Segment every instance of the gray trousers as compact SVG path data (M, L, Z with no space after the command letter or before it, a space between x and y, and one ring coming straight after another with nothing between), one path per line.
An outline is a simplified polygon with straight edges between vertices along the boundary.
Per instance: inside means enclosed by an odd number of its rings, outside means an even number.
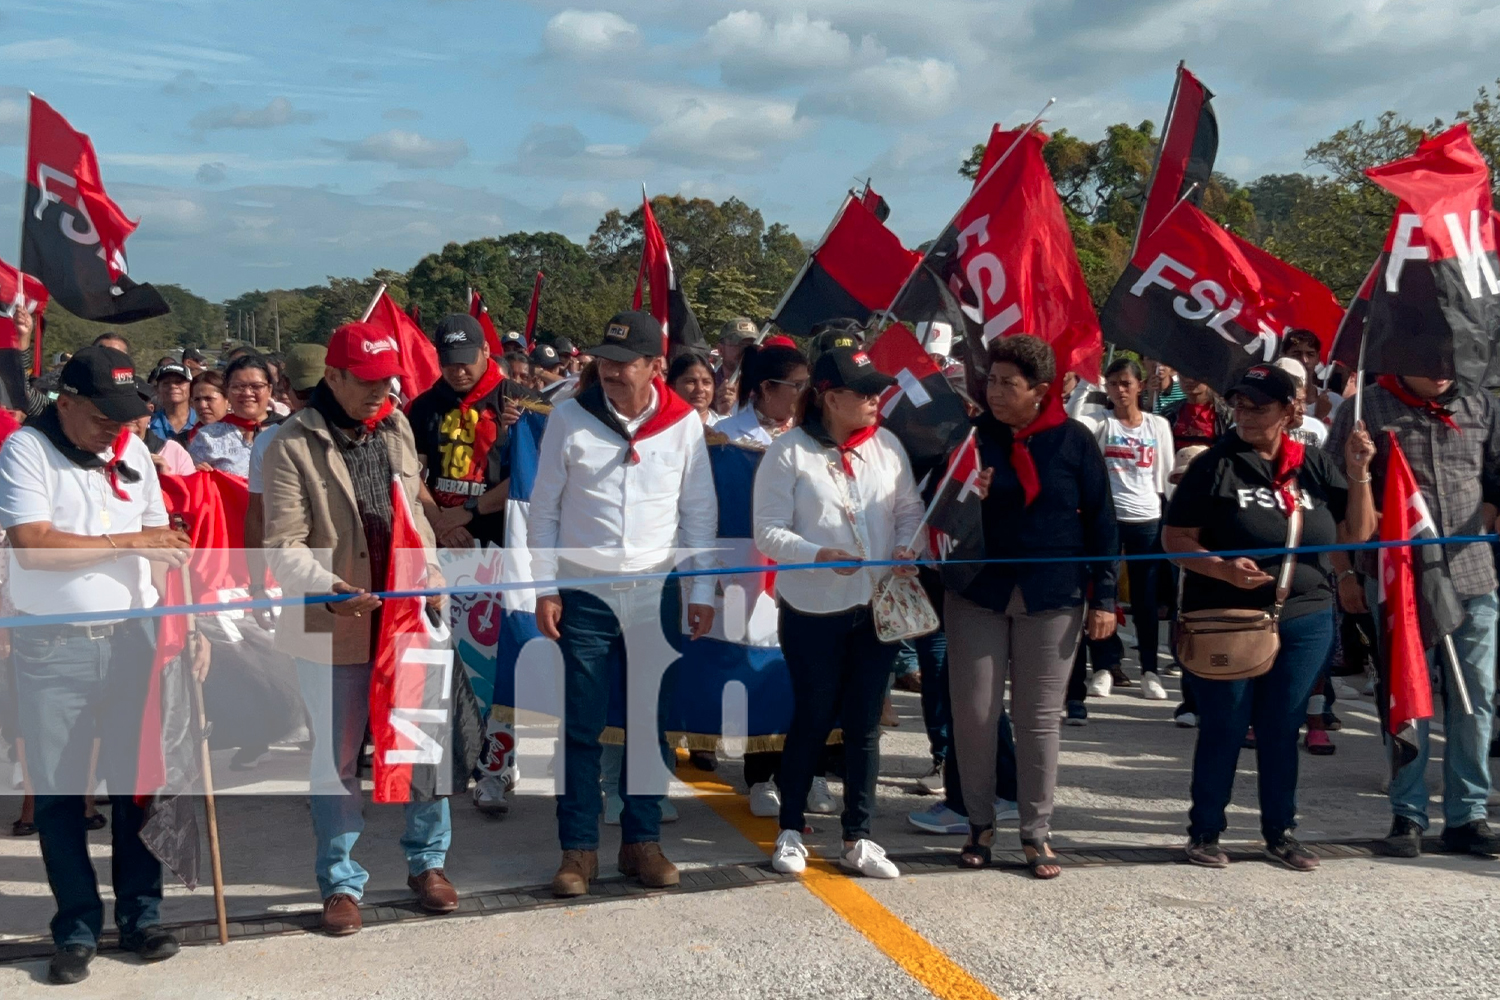
M994 822L996 742L1007 676L1011 685L1011 717L1016 747L1018 802L1021 840L1033 840L1049 836L1059 751L1059 724L1069 677L1082 632L1083 606L1028 615L1018 587L1004 614L988 610L948 590L945 600L945 626L948 638L949 680L953 719L953 734L960 778L971 825L981 828Z

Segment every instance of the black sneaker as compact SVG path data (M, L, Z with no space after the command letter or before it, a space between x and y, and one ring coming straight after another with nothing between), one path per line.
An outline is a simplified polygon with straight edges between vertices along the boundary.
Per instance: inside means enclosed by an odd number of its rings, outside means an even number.
M48 971L48 981L54 984L65 985L75 984L84 981L89 975L88 967L95 955L95 949L81 945L67 945L57 949L49 964Z
M1468 853L1483 856L1491 856L1500 855L1500 836L1492 832L1486 820L1480 819L1455 827L1445 828L1441 836L1442 844L1447 851L1454 853Z
M1342 722L1331 709L1321 713L1322 726L1324 730L1332 732L1342 730Z
M180 943L170 932L159 926L151 926L121 937L121 946L123 950L134 952L145 962L156 962L165 960L176 955L180 950Z
M1283 834L1281 837L1268 841L1265 848L1266 857L1281 863L1294 871L1309 872L1316 870L1320 865L1319 858L1289 834Z
M1066 712L1065 725L1075 727L1087 725L1088 711L1086 705L1080 701L1069 701L1066 705Z
M1388 856L1404 858L1415 858L1421 855L1421 840L1423 832L1422 828L1412 820L1403 816L1395 816L1389 833L1385 839L1385 852Z
M1185 850L1186 856L1191 863L1204 867L1220 869L1225 868L1229 865L1229 858L1219 845L1218 835L1210 835L1191 839Z

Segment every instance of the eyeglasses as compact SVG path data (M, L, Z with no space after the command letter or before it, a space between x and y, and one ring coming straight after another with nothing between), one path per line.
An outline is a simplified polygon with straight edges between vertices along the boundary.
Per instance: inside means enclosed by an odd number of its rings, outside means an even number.
M254 383L240 383L228 386L229 391L235 393L249 393L258 394L262 392L269 391L270 387L269 383L265 382L258 382Z
M767 379L766 382L788 387L799 393L805 390L809 384L810 379L804 379L795 381L791 381L779 379Z

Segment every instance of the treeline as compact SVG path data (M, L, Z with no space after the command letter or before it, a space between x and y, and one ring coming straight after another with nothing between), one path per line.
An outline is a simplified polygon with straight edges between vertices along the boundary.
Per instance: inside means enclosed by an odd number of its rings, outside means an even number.
M560 334L589 344L612 313L630 303L641 250L641 210L627 213L611 209L582 246L558 233L519 233L449 245L420 259L408 272L378 271L366 278L331 277L322 286L249 292L223 303L211 303L176 285L159 286L173 308L172 314L126 327L139 363L149 363L168 349L184 346L217 347L225 338L249 340L252 323L258 345L269 349L279 322L281 343L325 342L335 326L359 316L377 287L385 282L398 304L418 306L429 333L439 316L467 308L467 288L478 288L500 330L522 328L536 271L547 274L537 329L544 340ZM1203 208L1219 222L1325 282L1342 300L1351 299L1381 247L1394 207L1392 197L1363 178L1363 168L1409 154L1421 137L1452 124L1439 118L1423 127L1389 111L1372 123L1356 122L1306 150L1311 172L1267 175L1247 184L1217 172L1205 193ZM718 204L706 199L661 196L651 204L669 241L676 273L705 330L712 338L723 321L741 314L764 320L805 258L806 246L782 223L767 224L760 212L734 197ZM1158 137L1153 122L1111 125L1099 140L1088 141L1058 129L1043 152L1067 210L1081 262L1096 304L1102 304L1126 264ZM1500 148L1500 107L1482 86L1472 105L1453 118L1467 122L1494 175ZM108 327L80 320L54 305L48 312L47 352L76 349ZM958 172L972 178L983 149L981 144L962 163Z

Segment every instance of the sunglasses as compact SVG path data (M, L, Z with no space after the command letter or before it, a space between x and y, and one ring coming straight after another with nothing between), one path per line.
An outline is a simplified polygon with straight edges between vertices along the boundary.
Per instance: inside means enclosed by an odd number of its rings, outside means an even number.
M791 381L779 379L767 379L766 382L788 387L800 393L808 387L810 380L806 379Z

